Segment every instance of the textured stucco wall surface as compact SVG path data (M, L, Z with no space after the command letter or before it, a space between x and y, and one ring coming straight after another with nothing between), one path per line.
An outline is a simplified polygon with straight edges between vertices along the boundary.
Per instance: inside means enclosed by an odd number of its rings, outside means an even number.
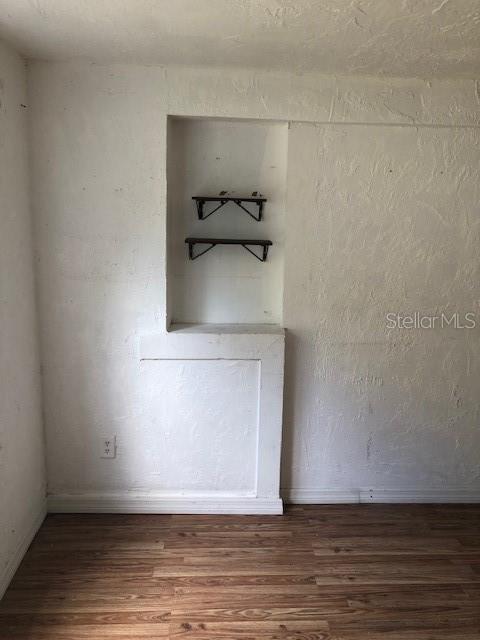
M480 12L477 0L333 0L321 2L317 0L182 0L178 3L167 0L123 0L120 11L118 0L1 0L2 22L0 29L28 58L61 61L77 58L91 61L150 64L272 69L333 74L356 74L412 77L477 77L480 60L478 44L480 33Z
M139 342L143 333L165 332L166 115L262 118L291 121L288 144L284 311L284 323L288 330L285 400L283 485L297 490L388 489L403 491L479 490L478 330L386 330L386 312L478 311L478 189L480 101L476 81L375 80L226 70L34 63L30 67L33 138L33 196L37 228L50 492L160 488L150 462L151 443L162 435L147 425L152 407L146 406L140 386ZM116 433L124 455L112 463L99 460L96 448L99 432ZM243 455L234 440L225 455ZM203 384L192 374L191 385Z
M293 124L290 129L287 212L296 218L286 232L285 319L290 338L287 366L284 466L283 486L295 488L360 488L381 491L447 491L480 489L480 447L479 402L480 361L479 328L459 329L436 322L436 328L430 328L429 316L475 313L479 321L480 159L480 131L475 129ZM426 317L421 328L395 328L387 313L411 315L417 312Z
M198 491L253 492L255 488L259 371L260 364L258 360L241 360L209 359L193 360L180 359L162 361L148 360L141 363L141 373L144 383L146 426L145 435L149 442L142 442L142 450L148 450L152 472L156 474L156 487L166 490ZM242 455L227 455L235 451Z
M26 74L23 61L15 54L0 43L0 597L14 569L27 538L34 533L34 529L45 510L45 482L43 440L40 400L40 377L35 309L31 222L28 192L29 187L27 153Z

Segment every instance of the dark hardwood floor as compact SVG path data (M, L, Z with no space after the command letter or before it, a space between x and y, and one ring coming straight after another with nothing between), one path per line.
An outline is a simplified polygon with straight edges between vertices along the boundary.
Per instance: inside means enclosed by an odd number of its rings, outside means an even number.
M480 506L336 505L288 508L285 516L52 515L47 518L26 556L0 606L0 639L68 640L110 638L129 640L138 638L303 640L480 640Z

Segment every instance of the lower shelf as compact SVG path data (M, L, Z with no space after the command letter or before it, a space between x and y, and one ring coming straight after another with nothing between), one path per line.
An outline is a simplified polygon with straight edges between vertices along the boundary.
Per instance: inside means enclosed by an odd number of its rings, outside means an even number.
M272 245L272 241L268 240L250 239L236 239L214 238L207 238L187 237L184 242L188 244L189 256L190 260L194 260L203 255L217 245L240 245L260 261L264 262L267 260L268 252L268 248ZM194 245L210 245L205 249L196 254L194 252ZM259 257L249 246L258 246L262 247L262 253Z

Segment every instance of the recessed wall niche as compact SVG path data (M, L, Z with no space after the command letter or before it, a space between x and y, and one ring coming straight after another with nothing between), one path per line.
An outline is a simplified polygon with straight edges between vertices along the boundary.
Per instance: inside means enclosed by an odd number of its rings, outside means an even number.
M282 324L284 231L288 124L279 122L233 119L172 117L168 118L167 147L167 324L188 323L236 324ZM222 191L233 197L252 197L253 191L266 198L261 221L257 221L233 202L229 202L210 216L199 220L194 196L218 196ZM189 259L186 237L271 240L266 262L259 261L240 245L218 245L196 260ZM205 203L206 214L221 203ZM258 215L258 207L254 204L244 203L254 214ZM253 246L253 250L261 257L262 248ZM196 252L201 252L206 246L197 247Z

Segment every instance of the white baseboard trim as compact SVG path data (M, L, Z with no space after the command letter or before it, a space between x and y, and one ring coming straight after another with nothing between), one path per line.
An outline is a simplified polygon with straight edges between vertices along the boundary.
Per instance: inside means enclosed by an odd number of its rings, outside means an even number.
M43 522L47 513L46 504L43 504L41 509L34 519L32 525L20 540L15 550L13 555L3 571L0 575L0 601L5 593L33 539Z
M47 502L48 513L107 513L198 514L263 514L278 515L283 513L283 504L281 498L258 498L254 496L202 494L152 493L122 492L118 493L94 493L49 495ZM347 490L284 489L282 493L284 501L291 504L356 504L379 503L389 504L412 503L480 503L480 492L464 491L401 491L357 489Z
M480 503L480 492L468 491L444 491L440 490L428 491L414 490L404 491L364 489L339 491L335 490L295 489L283 489L282 494L285 502L292 504L353 504L380 503L389 504L412 503Z
M359 502L359 492L352 490L326 490L304 489L283 489L282 494L284 501L291 504L347 504Z
M480 492L464 491L444 491L440 490L430 491L404 491L362 490L360 493L360 503L391 503L389 504L401 503L480 503Z
M50 495L47 500L48 513L109 513L180 514L270 514L279 515L283 513L283 501L279 498L260 498L253 496L219 495L211 494L194 495L190 494L120 492L122 493L95 493Z

